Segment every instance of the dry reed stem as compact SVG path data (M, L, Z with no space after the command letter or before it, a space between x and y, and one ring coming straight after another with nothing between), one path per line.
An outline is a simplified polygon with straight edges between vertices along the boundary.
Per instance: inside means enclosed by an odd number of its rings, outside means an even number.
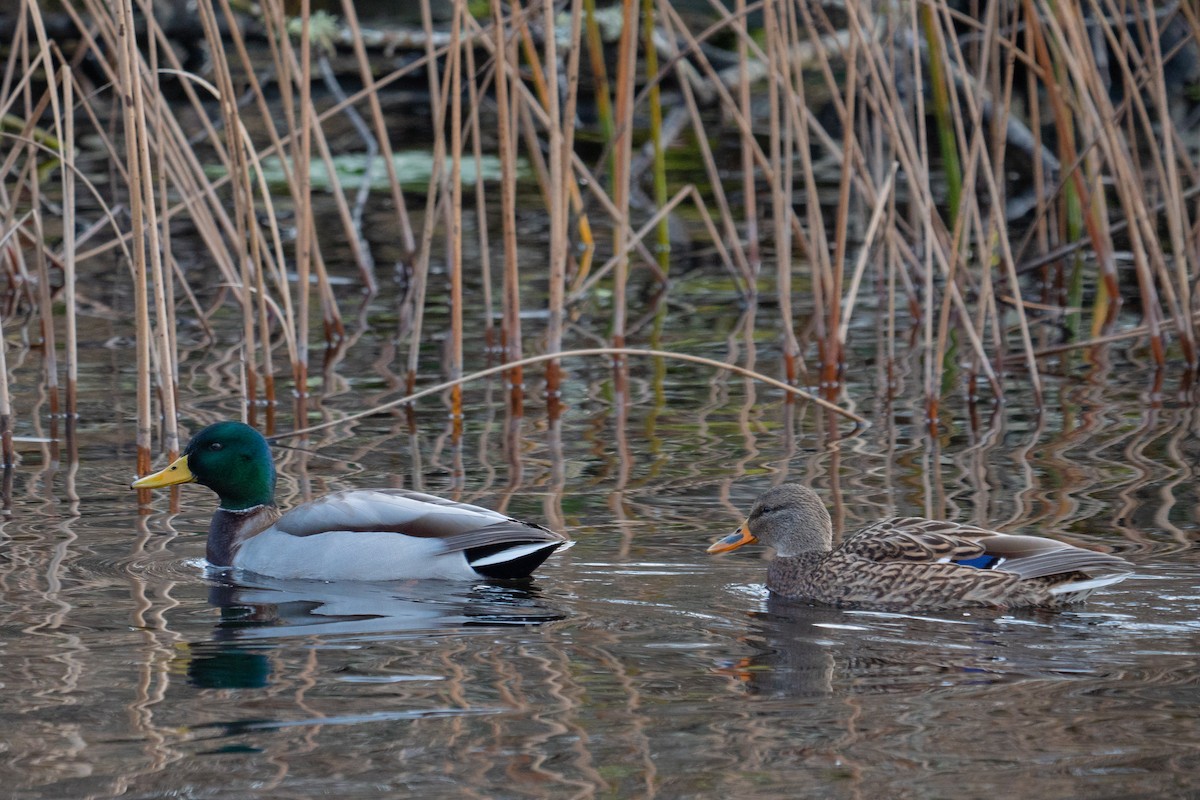
M545 109L549 122L546 141L548 152L550 194L547 198L550 227L548 250L549 284L546 347L551 354L562 349L563 326L565 317L564 304L568 250L567 207L563 191L569 176L569 162L564 157L564 122L559 100L559 57L556 37L553 33L555 26L555 10L553 0L545 0L542 4L542 20L545 31L541 69L545 72L548 90L544 91ZM552 418L557 416L557 399L560 393L560 368L557 360L549 360L546 370L546 396L551 399L550 414ZM577 26L583 13L577 0L572 5L573 26ZM522 20L522 31L527 34L527 29ZM620 114L618 101L618 120Z
M725 234L724 237L710 236L724 251L727 243L737 264L741 281L744 285L743 295L749 299L757 295L756 279L758 272L756 262L749 257L736 228L736 223L723 184L720 171L710 145L691 84L682 78L682 62L674 51L673 20L667 17L663 21L668 33L668 41L672 49L670 57L676 68L680 89L692 123L695 140L710 183ZM741 140L743 153L749 153L753 149L747 145L747 137L743 136ZM757 241L751 240L749 245L757 253ZM755 183L751 169L751 185Z
M627 263L628 253L652 231L658 227L683 200L695 197L696 191L693 185L689 184L682 187L669 200L662 204L650 218L636 231L627 231L628 240L614 242L614 255L598 269L593 271L580 288L567 297L567 302L578 302L598 283L619 267L623 260Z
M849 326L856 302L861 281L876 234L886 212L892 201L892 190L898 166L894 161L892 167L879 192L860 250L844 301L841 301L843 308L837 332L839 348L844 348L847 340Z
M305 435L339 425L346 424L402 406L410 404L421 398L443 392L452 386L491 376L517 366L524 367L539 363L575 357L616 356L642 356L686 361L732 372L782 390L786 393L814 403L826 410L837 414L862 426L869 425L868 421L855 413L799 388L738 365L684 353L641 348L625 348L597 347L546 353L525 358L514 364L502 364L488 368L408 394L401 398L377 405L367 410L316 425L277 435L273 439Z
M474 46L466 45L465 50L468 97L470 112L469 119L471 134L472 155L476 166L474 179L477 238L483 296L483 318L485 345L490 353L496 345L494 304L486 190L483 174L483 151L480 115L480 88L477 77ZM485 82L482 91L487 91Z
M448 374L451 380L461 376L463 365L463 307L462 175L461 166L463 154L462 123L462 26L463 4L456 3L451 23L451 42L448 70L448 84L450 96L450 215L448 272L450 280L451 342ZM461 385L456 385L450 389L450 415L453 431L452 441L457 442L461 439L463 419ZM439 129L438 135L445 135Z
M509 47L506 43L501 0L491 0L493 23L496 38L493 53L497 63L494 80L497 100L497 142L501 167L501 214L504 260L503 295L503 328L504 360L510 363L518 361L523 353L520 320L520 285L517 258L516 202L516 146L512 131L515 121L515 104L520 100L515 96L509 97L510 61L515 61L515 46ZM523 392L523 375L520 367L514 367L508 372L510 409L519 416Z
M614 253L617 258L614 268L612 326L611 340L614 347L621 348L625 343L627 308L627 286L629 270L627 251L621 244L630 239L629 218L631 182L632 141L638 31L638 10L635 0L622 0L622 23L617 56L617 75L615 81L614 119L616 132L612 154L612 185L610 190L617 213L614 226Z
M140 56L136 43L131 0L118 0L118 11L121 16L120 24L116 26L117 58L123 92L119 92L126 143L126 163L129 173L129 189L135 302L137 389L137 475L149 474L151 466L151 425L150 356L151 330L149 317L145 230L143 202L140 148L146 145L138 138L137 110L134 98L141 93L141 71L135 65ZM149 501L149 491L140 491L139 502Z
M226 59L214 59L214 73L226 141L227 163L234 195L233 210L235 233L232 243L233 257L237 265L237 293L242 313L242 382L244 394L241 419L255 425L255 410L259 380L255 325L255 307L250 289L254 284L251 272L252 244L250 238L257 225L249 188L250 174L246 161L246 150L242 145L240 120L231 73ZM209 46L214 53L222 52L221 36L212 4L203 3L199 6L201 20Z
M757 183L754 171L753 155L746 141L743 137L740 142L741 165L743 176L743 215L750 275L750 291L756 290L751 276L757 275L761 265L758 238ZM742 116L747 119L751 118L751 96L747 45L745 36L739 35L737 39L738 69L738 93L739 109ZM737 19L744 19L747 12L745 0L736 0L734 15Z
M1160 182L1164 189L1167 220L1172 252L1174 256L1179 304L1177 319L1179 332L1183 340L1185 356L1189 357L1189 367L1197 367L1196 330L1192 321L1192 297L1189 267L1197 263L1188 256L1193 252L1187 247L1186 238L1190 226L1186 205L1178 199L1183 197L1183 185L1180 177L1173 123L1167 91L1163 55L1161 51L1162 40L1157 22L1157 15L1153 9L1146 16L1151 44L1149 48L1151 60L1149 68L1154 101L1159 113L1158 122L1160 130L1164 132L1162 146L1158 161ZM1147 138L1152 147L1156 143L1151 129ZM1141 103L1139 94L1135 100Z
M309 354L310 282L316 238L312 208L312 192L310 171L313 127L319 123L313 119L311 88L312 75L311 62L311 0L301 0L300 14L301 18L298 126L300 133L299 145L296 155L299 205L296 210L298 231L297 238L296 268L298 287L297 359L293 366L296 403L296 420L305 420L307 413ZM281 44L291 53L290 41L285 34L286 26L280 26ZM283 60L290 63L290 57Z
M375 134L387 172L389 185L400 231L401 243L406 262L410 262L415 253L415 239L400 181L396 171L391 143L379 98L379 92L363 41L358 21L354 0L342 0L342 10L352 34L355 57L359 67L359 73L370 109Z
M669 201L657 195L654 222L665 220L664 209L692 196L724 259L728 260L727 241L749 294L754 291L752 261L743 251L736 227L752 228L756 168L772 195L784 198L782 213L776 213L777 281L784 295L798 271L791 266L793 243L800 245L808 258L818 312L816 319L826 369L844 366L843 348L871 242L863 247L847 292L842 291L852 208L859 199L873 209L868 240L882 235L888 251L889 308L895 309L897 287L921 283L925 290L918 309L924 329L926 396L931 399L930 417L936 417L936 401L946 345L952 330L960 327L971 341L974 358L1000 391L988 361L1002 361L1008 332L1002 331L993 279L1005 281L1016 302L1017 326L1033 386L1039 391L1033 344L1036 335L1048 336L1049 328L1039 330L1023 317L1023 309L1034 307L1023 297L1002 211L1005 201L1007 110L1014 75L1013 58L1028 63L1033 94L1043 87L1057 127L1061 147L1074 153L1064 155L1065 179L1080 196L1089 238L1101 264L1098 287L1101 296L1117 300L1112 238L1119 226L1110 224L1102 180L1112 181L1111 197L1125 218L1134 222L1127 232L1155 359L1164 358L1163 331L1174 327L1188 362L1196 362L1190 276L1198 259L1194 216L1187 200L1193 190L1185 185L1197 172L1181 146L1167 107L1168 89L1161 69L1169 56L1161 50L1159 22L1167 19L1137 4L1125 24L1114 24L1108 19L1118 11L1115 0L1089 0L1088 8L1096 20L1088 22L1079 9L1028 0L1006 5L1004 25L1000 24L1001 7L992 5L985 21L966 20L940 1L927 7L927 36L935 39L932 53L957 88L946 97L960 157L965 165L963 206L955 211L953 230L946 230L936 210L934 194L922 179L929 164L922 112L907 120L904 115L905 103L889 80L893 73L882 42L889 42L871 8L856 2L847 6L848 26L837 53L826 51L832 30L822 10L779 2L764 4L769 28L763 51L747 36L742 19L746 12L760 5L739 0L736 14L725 11L723 19L697 37L687 30L668 1L660 4L657 15L666 35L657 38L645 28L647 57L656 38L670 59L642 91L651 95L663 74L677 75L686 100L695 85L691 58L708 77L716 97L741 132L741 160L744 167L743 186L747 196L746 219L735 220L716 179L713 192L721 219L714 224L705 207L706 199L691 187L684 187ZM128 70L137 74L143 87L136 96L143 107L134 111L132 120L154 130L154 139L148 142L140 171L125 178L133 194L142 194L139 211L143 226L131 235L152 238L157 226L143 227L168 191L180 194L180 201L161 216L164 227L179 213L189 216L213 252L213 259L229 284L237 286L245 309L251 294L257 293L256 320L246 314L248 358L262 358L265 373L270 374L270 316L278 316L289 346L303 347L305 354L293 353L293 364L307 363L307 332L298 334L309 314L290 310L291 293L286 277L281 237L272 219L273 247L265 241L254 218L255 201L247 180L261 154L292 147L294 167L305 173L310 161L298 155L305 146L299 139L315 136L324 159L331 157L319 122L335 109L318 114L311 106L309 65L296 63L295 52L281 35L268 36L285 99L299 82L301 101L290 106L289 118L303 120L285 139L272 131L271 147L255 152L234 109L224 137L215 134L206 115L200 114L214 149L221 153L230 175L227 179L207 180L169 108L154 98L156 47L149 48L150 68L126 38L112 46L133 8L131 3L111 12L92 0L86 4L96 18L93 30L82 29L81 53L126 53ZM533 89L521 83L508 34L522 35L532 49L534 40L519 5L506 21L498 1L493 7L493 29L484 33L456 7L454 27L455 46L436 48L430 35L421 64L428 68L434 89L431 101L443 121L451 115L452 157L456 163L463 152L461 108L447 109L466 78L471 96L476 97L475 70L470 59L463 77L460 47L484 44L496 58L497 97L503 84L507 100L501 104L501 163L510 169L509 179L515 182L516 130L503 131L518 113L526 122L521 132L527 137L535 166L542 147L549 146L544 184L552 226L550 271L561 265L564 281L551 280L551 295L566 282L568 210L578 210L579 182L587 181L592 194L615 222L617 247L624 258L631 247L643 258L649 257L641 240L645 227L634 236L628 221L628 193L635 176L629 174L630 149L621 150L629 135L637 99L632 90L632 65L636 57L636 21L625 29L619 57L618 102L621 125L612 163L616 170L610 196L600 189L573 149L573 131L579 51L587 19L581 0L570 7L573 48L561 51L550 34L542 38L543 51L529 62L537 81ZM735 33L738 51L748 60L753 53L769 62L767 90L776 93L770 105L770 153L764 153L754 140L749 110L749 64L740 64L736 79L723 83L697 45L721 28ZM42 34L37 52L17 52L9 60L0 92L0 107L26 99L26 126L22 136L5 138L32 141L43 133L35 127L47 104L56 101L52 92L31 103L30 74L53 74L54 49ZM843 121L843 141L833 142L814 118L803 95L804 80L797 54L807 40L823 43L810 54L834 90L832 101ZM463 313L461 293L461 246L453 243L461 234L461 185L457 179L454 186L432 187L426 222L431 226L421 239L428 259L439 208L447 211L452 282L460 283L455 313ZM155 353L165 389L173 383L175 343L169 337L174 308L159 302L160 292L169 299L169 270L179 270L175 261L153 263L153 259L171 244L164 234L162 248L140 241L141 248L150 247L155 286L157 336L167 331L168 341L156 340ZM512 236L505 232L505 327L506 361L516 364L521 352L518 291L521 278L516 262L515 193L510 208L502 211L506 227L513 220ZM810 181L818 165L813 154L825 150L841 168L836 217L832 220L833 258L824 242L826 225ZM337 312L331 288L325 278L309 198L296 202L301 231L297 246L298 267L305 247L317 273L321 300L329 321ZM895 203L879 165L894 159L904 171L915 227L891 216L880 216ZM1116 57L1114 76L1123 83L1126 101L1113 105L1093 57L1098 32ZM551 314L564 314L564 303L579 300L611 266L589 276L586 263L576 272L576 291L550 298ZM17 202L23 197L37 200L34 147L23 148L25 162L16 169ZM382 117L380 89L403 71L398 70L338 105L359 101L365 96L372 107L378 136ZM805 188L811 199L803 224L787 198L793 187L792 165L801 170ZM638 330L628 322L630 312L623 283L614 310L614 343ZM902 66L920 83L922 75L916 20L909 18L911 61ZM423 285L415 309L418 321L412 335L410 385L415 381L415 355L424 337L420 324L425 290ZM998 32L1023 24L1032 58L1026 57ZM967 253L997 253L1001 270L968 268ZM153 8L143 0L138 3L148 18L145 30L151 43L165 44L165 35L152 16ZM263 8L269 24L277 34L285 29L282 3L271 1ZM1048 162L1034 157L1033 170L1039 204L1045 194ZM1050 247L1050 219L1041 213L1032 226L1044 249ZM877 118L879 135L872 140L854 124L859 113ZM221 208L217 191L227 180L232 182L233 218ZM688 108L698 137L704 139L704 125L693 97ZM832 58L841 58L849 75L833 85ZM303 59L308 59L307 4L301 10ZM959 44L958 31L970 30L975 42L965 54ZM471 116L473 148L480 154L479 115ZM203 110L191 89L196 79L191 75L182 81L197 112ZM108 142L87 99L82 104L104 142ZM1200 29L1195 9L1182 9L1195 35ZM710 174L719 174L715 157L705 150L702 157ZM460 349L463 319L453 320L452 337ZM262 110L268 108L261 91L252 78L252 95ZM441 52L451 53L446 73L439 72L436 59ZM36 240L40 218L32 217L34 232L22 228L20 237ZM272 270L276 300L268 294L264 271ZM70 107L51 111L57 125L72 112ZM1000 63L1006 52L1010 58L1003 76L988 66ZM356 57L360 72L365 68L365 51L356 41ZM225 54L220 36L214 36L214 55L220 60ZM68 175L78 175L64 155L64 193ZM875 142L874 173L867 168L870 143ZM99 247L82 254L70 248L75 260L103 252ZM35 33L37 20L29 16L29 28L15 42ZM117 235L105 247L123 246L129 237ZM1111 318L1116 303L1103 307L1101 322ZM552 351L562 347L561 335L551 333ZM1167 200L1157 205L1151 202L1153 192L1161 191ZM540 12L546 21L553 4L542 2ZM17 152L8 153L6 169L16 166ZM52 265L43 260L37 267L43 278ZM1036 129L1040 111L1035 105L1029 113ZM809 13L823 19L824 30L818 30ZM260 186L261 204L271 203L264 186ZM307 294L309 281L303 278L296 291ZM1155 225L1161 219L1169 252ZM481 189L476 184L477 208L482 216ZM446 140L445 124L438 127L437 140ZM288 177L296 191L304 176ZM982 345L990 329L992 354ZM795 338L794 324L788 320L786 336ZM9 225L15 212L11 204L4 214ZM153 146L158 162L151 167L149 146ZM247 244L249 249L235 255L228 250ZM824 385L836 377L836 371L823 374ZM1155 143L1153 131L1162 129L1163 140ZM125 157L115 168L135 165ZM682 52L674 52L676 37L683 45ZM254 347L253 336L261 338L261 351ZM790 303L784 303L785 318L792 313ZM244 66L251 63L239 44ZM235 43L240 41L235 25L231 32ZM719 238L712 233L722 227L727 232ZM990 120L990 142L983 139ZM884 154L883 141L895 149ZM124 90L129 85L119 78L117 85ZM175 55L161 47L165 59ZM397 213L403 213L403 201L397 203ZM510 372L519 385L520 372ZM991 103L1003 94L1005 103ZM25 270L19 259L13 269ZM627 17L633 4L629 2L624 9ZM227 19L234 15L224 3ZM44 315L48 305L39 297ZM246 236L236 235L240 224ZM349 27L358 32L357 19ZM490 326L489 311L483 325ZM547 21L543 31L554 29Z
M170 332L166 303L165 276L154 170L151 164L151 142L145 104L147 96L154 98L160 97L157 68L157 51L151 35L149 44L150 60L145 93L139 92L135 97L138 138L143 145L140 149L142 183L138 190L143 191L150 264L156 326L155 333L157 360L159 371L160 403L163 428L163 449L172 460L178 456L179 446L173 377L175 352ZM162 147L154 147L160 167L162 163ZM140 56L135 66L141 70ZM161 106L155 102L155 110ZM156 26L151 21L150 29Z
M65 411L69 418L77 416L78 376L77 331L76 316L76 256L75 157L74 83L68 66L64 64L59 69L59 82L63 92L63 119L64 131L61 141L62 179L63 237L62 245L66 320L66 350L65 354L67 378ZM0 372L4 368L0 362Z
M446 145L445 136L445 123L449 93L458 88L450 86L448 74L444 82L438 81L437 65L433 45L432 13L429 0L421 0L422 26L426 34L426 66L433 113L434 147L432 171L427 191L426 204L413 275L412 304L412 318L406 376L406 386L415 386L420 344L424 321L424 309L433 236L435 231L437 205L446 186L444 171Z

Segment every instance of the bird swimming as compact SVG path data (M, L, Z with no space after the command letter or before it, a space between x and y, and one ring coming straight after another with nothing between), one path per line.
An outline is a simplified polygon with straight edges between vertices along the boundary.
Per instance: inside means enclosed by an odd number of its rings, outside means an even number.
M386 580L432 578L465 580L527 578L553 552L571 543L567 537L537 524L521 521L482 507L401 489L355 489L335 492L281 513L275 501L276 471L268 443L257 430L241 422L225 421L207 426L192 438L180 457L164 469L134 481L132 488L157 488L195 481L217 493L220 503L210 522L205 555L212 566L239 568L271 577L328 580Z

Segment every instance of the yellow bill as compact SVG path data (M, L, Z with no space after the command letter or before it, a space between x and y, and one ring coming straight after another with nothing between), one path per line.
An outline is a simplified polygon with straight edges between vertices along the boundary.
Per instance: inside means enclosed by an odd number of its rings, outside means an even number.
M147 475L134 481L130 486L135 489L158 488L189 482L197 480L188 467L188 456L185 454L160 471Z
M757 540L750 531L746 521L731 534L713 543L706 551L710 554L716 554L731 551L744 545L756 542Z

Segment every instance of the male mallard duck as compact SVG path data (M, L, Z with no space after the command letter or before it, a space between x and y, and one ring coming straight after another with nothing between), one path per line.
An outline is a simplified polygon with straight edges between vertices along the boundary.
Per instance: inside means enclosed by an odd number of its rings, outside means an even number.
M423 493L394 489L339 491L297 507L282 515L274 500L276 474L268 443L254 428L239 422L219 422L203 429L192 438L181 457L162 470L134 481L133 488L154 488L195 481L215 491L221 502L211 521L207 541L207 561L216 567L230 566L273 577L330 580L383 580L424 578L465 579L526 577L568 539L558 533L481 507L454 502Z
M761 496L740 528L707 548L709 553L725 552L759 540L775 548L776 556L768 566L767 587L774 593L790 598L840 606L887 608L911 610L944 610L968 607L1057 607L1085 599L1093 590L1120 581L1132 572L1132 564L1117 556L1095 552L1047 538L1005 534L963 524L912 517L884 519L846 537L835 550L832 546L832 524L827 510L815 491L795 483L776 486Z

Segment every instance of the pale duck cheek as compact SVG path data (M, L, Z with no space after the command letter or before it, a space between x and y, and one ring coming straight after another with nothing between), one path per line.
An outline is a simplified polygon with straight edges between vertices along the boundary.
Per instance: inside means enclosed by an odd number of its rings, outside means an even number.
M441 555L442 546L436 539L415 539L389 533L335 531L298 538L269 528L245 542L234 558L235 567L274 577L325 580L389 580L422 579L476 580L480 577L468 565L462 553Z

